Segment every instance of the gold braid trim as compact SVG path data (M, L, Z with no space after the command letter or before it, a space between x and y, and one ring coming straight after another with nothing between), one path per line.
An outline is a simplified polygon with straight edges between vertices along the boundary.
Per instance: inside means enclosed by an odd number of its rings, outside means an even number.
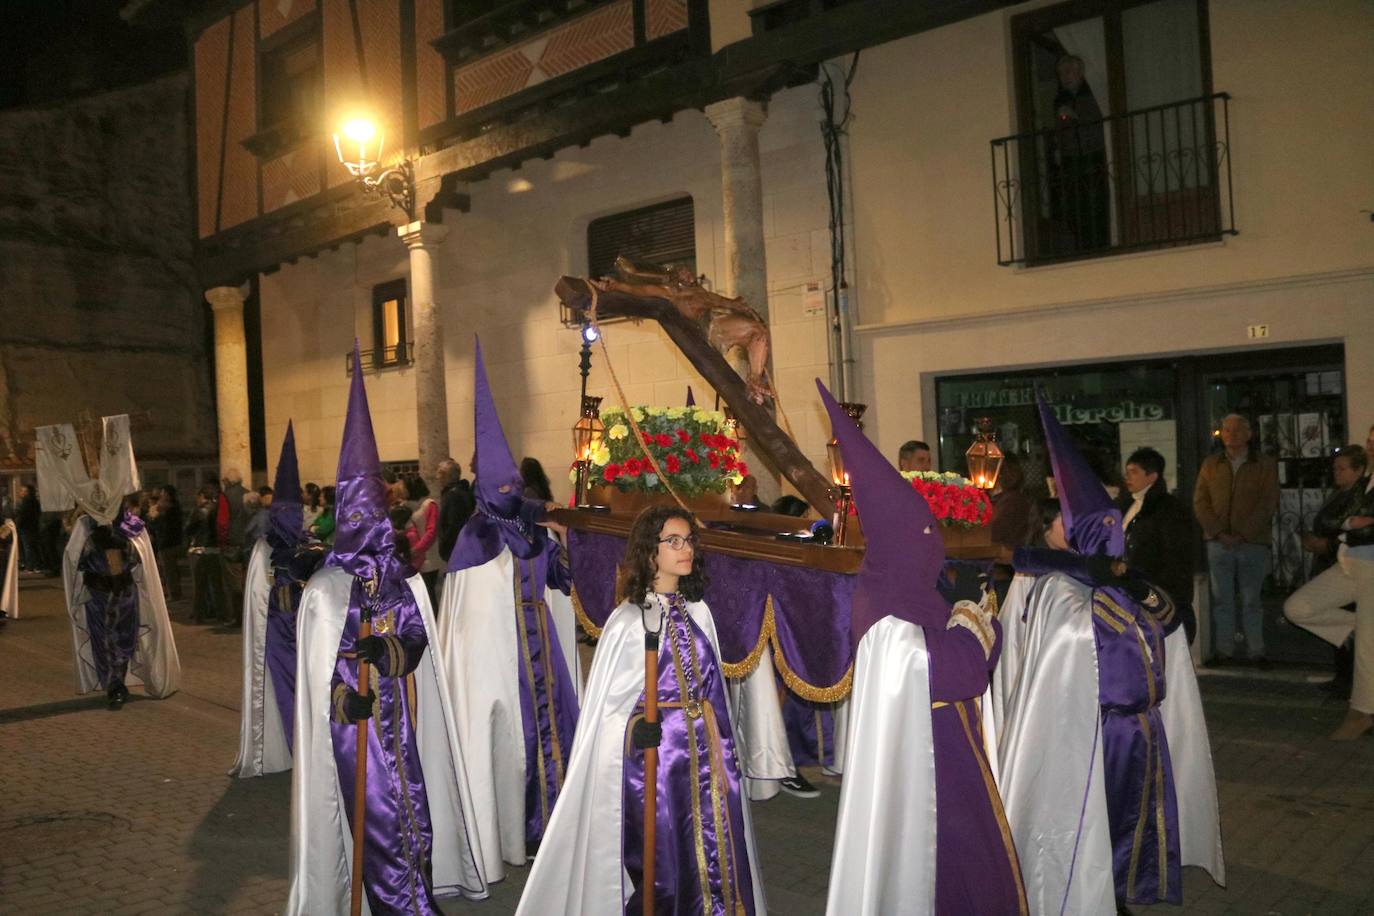
M593 622L586 613L574 584L571 589L570 596L576 619L584 631L594 638L600 638L603 629Z
M729 679L742 679L753 673L760 661L762 653L770 641L776 642L773 599L770 594L766 599L764 614L758 638L752 650L739 662L728 662L724 658L720 658L722 673Z

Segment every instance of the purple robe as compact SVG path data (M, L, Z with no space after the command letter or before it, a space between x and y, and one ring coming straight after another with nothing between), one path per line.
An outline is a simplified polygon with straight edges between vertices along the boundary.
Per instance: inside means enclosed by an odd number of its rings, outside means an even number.
M416 713L413 674L428 646L424 623L406 584L401 581L389 600L383 596L372 616L373 634L383 638L387 650L374 668L376 701L368 729L366 828L364 832L363 881L372 913L439 913L432 886L430 863L433 836L426 791L415 734ZM357 690L357 660L352 648L358 636L362 586L354 581L331 686L335 706L330 725L342 801L352 827L357 739L356 726L343 717L341 705L344 686Z
M273 684L274 697L280 714L288 750L291 750L294 739L294 719L296 664L296 615L307 580L325 556L321 550L283 543L274 530L266 536L271 553L272 584L269 590L264 648L266 667Z
M1172 766L1160 706L1165 694L1165 626L1121 590L1109 587L1093 590L1093 631L1097 651L1108 818L1113 850L1113 868L1117 898L1130 903L1182 902L1181 871L1177 805Z
M727 703L724 678L706 635L693 623L679 596L670 605L660 636L658 699L662 731L657 776L655 907L657 913L725 915L756 912L741 793L741 778ZM623 811L622 856L635 890L624 907L627 916L642 912L644 753L628 748L624 757L622 783ZM627 749L630 729L643 715L643 695L627 725Z
M990 657L985 657L981 643L962 626L949 629L923 628L930 664L931 721L934 745L936 804L936 913L1025 914L1028 910L1018 859L997 788L993 780L982 735L980 698L985 692L1001 651L1001 626L994 620L995 641Z
M540 842L563 784L567 758L571 748L579 711L575 687L562 652L551 612L544 600L545 586L567 590L570 577L566 563L560 559L558 544L548 540L546 549L528 560L513 556L519 578L516 619L518 643L521 653L519 661L520 702L525 746L526 774L526 843Z
M140 563L139 554L123 536L110 528L92 526L76 566L89 595L84 608L91 655L99 683L107 689L123 683L136 650L139 631L139 604L137 587L132 569ZM123 572L112 576L106 549L119 549L123 556Z

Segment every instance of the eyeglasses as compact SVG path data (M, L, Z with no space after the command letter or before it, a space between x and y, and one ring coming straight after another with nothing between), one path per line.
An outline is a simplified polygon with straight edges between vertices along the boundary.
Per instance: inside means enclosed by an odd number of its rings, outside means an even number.
M688 547L695 550L699 543L699 538L695 535L683 536L675 534L667 537L658 539L657 543L662 544L667 544L674 550L680 551Z

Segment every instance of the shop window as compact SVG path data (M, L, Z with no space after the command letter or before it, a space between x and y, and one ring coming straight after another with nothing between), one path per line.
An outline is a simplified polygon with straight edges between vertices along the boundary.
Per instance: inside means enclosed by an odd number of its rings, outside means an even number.
M373 365L377 368L408 364L410 359L407 318L407 286L403 278L373 287L373 315L374 337Z
M308 132L319 119L321 90L321 65L317 21L312 17L301 22L262 51L260 59L259 103L259 124L263 130L289 124Z
M1015 16L1012 21L1019 135L994 142L994 159L1002 155L1001 197L1007 232L1020 242L1019 252L998 251L1001 263L1047 261L1209 240L1232 230L1229 199L1219 200L1229 166L1223 111L1225 95L1212 95L1205 0L1077 0Z

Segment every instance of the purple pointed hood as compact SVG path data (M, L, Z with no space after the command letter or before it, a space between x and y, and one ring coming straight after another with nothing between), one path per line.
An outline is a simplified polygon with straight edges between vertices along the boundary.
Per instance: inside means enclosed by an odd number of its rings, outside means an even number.
M462 528L449 560L449 572L485 564L507 547L518 557L528 558L544 550L547 543L547 532L536 524L544 515L544 503L523 497L524 484L506 439L489 385L480 340L475 338L474 423L475 451L474 465L476 510Z
M922 626L944 627L948 622L951 606L938 592L935 584L944 564L944 546L937 522L924 498L895 469L838 404L820 380L816 382L843 455L867 546L853 596L851 615L851 643L855 652L868 628L888 615Z
M378 450L369 411L357 341L355 341L352 378L336 479L336 524L334 542L329 561L361 580L407 578L408 574L396 557L393 531L388 514L387 488L382 476Z
M685 406L690 407L694 407L696 404L692 387L688 384Z
M269 507L269 522L268 535L274 547L294 547L304 540L304 516L293 427L289 420L274 478L272 501Z
M1065 532L1071 548L1077 553L1087 556L1104 553L1117 558L1124 555L1124 537L1121 512L1114 505L1107 491L1055 416L1042 391L1037 391L1037 400L1061 507Z

